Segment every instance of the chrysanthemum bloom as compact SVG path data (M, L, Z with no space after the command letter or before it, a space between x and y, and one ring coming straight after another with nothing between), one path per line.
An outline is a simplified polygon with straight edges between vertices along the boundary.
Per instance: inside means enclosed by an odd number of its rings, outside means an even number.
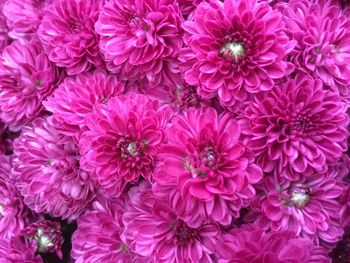
M154 196L152 192L149 182L143 182L137 187L131 188L128 194L130 199L123 217L123 221L125 226L124 236L129 242L130 249L141 255L151 257L152 262L166 263L170 262L175 263L206 262L213 262L211 258L215 249L215 245L220 234L220 230L217 224L213 223L205 223L195 228L191 228L182 220L177 216L175 211L168 205L168 200L163 198Z
M34 247L36 247L36 251L40 253L52 253L56 252L61 259L62 257L61 247L63 243L63 236L62 236L60 223L47 220L41 220L31 224L21 231L21 236L25 238L28 243L33 243Z
M343 192L343 186L341 181L333 178L329 175L314 174L300 181L283 183L276 180L271 176L266 177L263 183L263 189L262 194L257 196L260 207L260 213L256 222L263 228L270 228L274 231L285 230L289 230L293 232L298 236L314 240L319 243L332 245L339 241L343 233L343 229L340 223L340 214L341 206L339 199Z
M0 238L0 263L43 263L43 261L39 255L35 255L35 248L25 243L18 237L10 239L5 238L1 237L3 238Z
M245 263L249 262L274 263L330 263L331 261L327 254L327 250L322 247L316 246L308 238L296 238L294 233L290 231L286 231L270 232L266 233L259 228L248 225L242 228L234 229L229 233L224 235L217 246L217 248L219 263Z
M123 239L122 234L123 229L122 216L124 212L124 201L121 199L99 199L98 201L94 201L92 209L78 219L78 228L74 233L72 239L72 251L71 255L76 263L90 263L101 262L105 263L144 262L142 263L150 262L145 258L136 254L128 249L127 245Z
M78 138L85 125L85 116L92 111L94 106L99 103L103 103L108 102L109 98L121 94L124 89L124 84L117 79L115 75L108 75L103 72L96 71L93 73L87 73L81 74L73 78L66 78L48 99L44 104L45 108L54 114L49 118L49 122L62 133L68 135L72 135Z
M261 169L253 163L254 157L239 140L241 133L241 128L229 112L219 116L213 108L205 108L197 109L191 108L173 121L173 125L168 132L168 142L161 150L161 158L163 162L155 175L155 179L160 192L169 192L171 205L174 210L181 216L183 220L191 226L197 227L205 221L210 220L216 221L224 225L229 225L233 217L238 217L240 208L256 194L252 185L260 180L262 175Z
M106 0L57 0L46 10L40 26L38 30L38 34L51 61L55 62L57 66L66 68L68 74L71 75L79 74L90 69L94 66L98 67L104 64L100 54L98 45L99 39L98 35L94 32L94 25L98 18L99 12Z
M29 213L28 209L24 205L23 200L18 191L15 185L15 183L10 174L11 172L11 158L0 154L0 237L10 238L19 234L20 230L24 228L29 219Z
M87 115L86 119L87 131L83 132L80 139L80 151L82 155L82 163L83 167L90 171L92 175L110 195L119 196L127 182L135 183L141 177L146 179L150 179L157 161L158 150L161 144L165 142L164 130L168 119L171 114L165 107L160 107L156 101L150 101L143 95L132 93L125 96L120 96L112 98L105 104L101 103L97 105L92 113Z
M336 93L324 89L321 80L315 80L306 75L298 75L295 80L290 80L284 85L275 87L272 91L256 96L245 112L251 131L250 146L257 158L257 162L266 173L274 171L276 175L296 181L300 176L310 174L313 170L322 171L327 170L327 166L336 164L337 160L347 148L346 141L348 134L347 130L348 118L345 105Z
M221 104L232 107L235 103L247 100L249 94L254 94L260 91L266 91L272 88L275 80L284 76L288 70L288 65L284 60L286 55L293 46L283 31L284 25L280 14L273 11L266 1L258 2L254 0L227 0L223 2L216 0L209 3L204 1L195 9L193 21L186 21L183 26L186 31L185 38L188 47L182 49L180 58L183 62L184 77L188 84L198 86L198 91L201 96L208 99L218 96Z
M350 97L349 87L350 81L350 35L346 32L350 32L350 18L345 15L341 9L339 4L331 1L325 0L312 1L304 0L292 0L287 3L282 3L278 5L278 10L282 12L286 25L286 30L291 39L296 40L297 44L290 54L290 59L297 68L312 74L315 78L319 78L328 86L332 89L338 87L341 93Z
M101 49L107 61L111 61L120 72L127 78L139 78L140 74L145 74L149 80L158 84L163 80L167 80L170 76L177 66L176 59L177 54L183 43L182 39L181 26L182 20L178 5L175 0L146 0L142 1L134 0L110 0L104 7L95 26L97 33L101 36L100 45Z
M46 119L42 118L38 118L33 121L32 126L24 127L21 135L14 143L14 151L15 155L14 164L14 171L17 176L17 186L24 198L24 202L33 210L38 213L49 213L55 217L61 217L64 219L74 220L82 213L90 202L94 197L93 193L94 189L88 173L79 167L79 154L73 139L60 133L47 123Z
M35 35L40 23L46 7L54 0L5 0L3 7L3 12L10 30L9 36L14 39L25 39L29 40L30 38L35 37Z
M54 65L48 59L41 47L40 42L34 40L29 42L23 41L23 43L16 41L5 48L0 56L0 119L9 125L10 129L15 130L19 130L23 124L31 120L41 112L42 108L42 100L46 98L52 91L57 78L57 71Z

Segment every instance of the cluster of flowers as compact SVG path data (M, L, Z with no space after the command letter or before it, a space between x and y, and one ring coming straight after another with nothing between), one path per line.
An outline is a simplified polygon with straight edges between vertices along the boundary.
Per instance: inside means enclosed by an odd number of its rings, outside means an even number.
M61 262L91 263L142 262L184 263L199 262L313 263L350 262L350 160L348 151L350 91L350 8L335 0L23 0L0 0L0 263L20 263Z

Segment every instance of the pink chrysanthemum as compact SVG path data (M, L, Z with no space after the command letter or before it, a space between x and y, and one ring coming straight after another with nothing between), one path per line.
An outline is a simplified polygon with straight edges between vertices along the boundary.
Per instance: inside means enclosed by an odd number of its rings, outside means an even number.
M57 66L65 67L69 75L75 75L87 71L95 66L99 66L103 65L103 61L101 57L98 45L99 39L98 35L94 32L94 25L98 18L99 12L106 0L56 0L46 11L38 31L38 34L48 54L51 61L55 62Z
M224 235L217 248L219 263L245 263L249 262L270 263L330 263L331 261L327 254L327 250L321 247L314 245L311 240L302 238L296 238L294 233L290 231L282 231L265 233L264 231L253 226L248 225L242 228L232 230L230 233Z
M0 263L43 263L43 261L39 255L35 255L35 248L31 246L28 244L23 243L21 239L18 237L11 239L12 240L5 238L0 238Z
M199 85L198 92L204 98L208 99L218 96L221 104L230 107L239 102L245 101L249 94L254 94L258 92L272 89L275 80L281 78L286 74L288 65L284 60L285 56L293 46L283 31L284 25L280 14L273 11L266 1L258 2L254 0L227 0L223 2L216 0L209 3L203 2L197 7L194 13L193 21L184 22L184 28L187 32L184 37L188 47L182 49L180 58L183 62L184 78L191 85Z
M78 151L72 138L61 134L47 123L46 119L42 118L38 118L33 121L32 126L24 127L21 136L15 141L14 146L15 159L14 160L14 171L17 176L17 185L24 198L24 202L33 210L38 213L49 213L55 217L61 217L64 219L74 220L82 213L90 202L94 197L93 193L94 189L88 173L79 167L79 156Z
M99 103L103 103L108 102L109 98L121 94L124 89L124 84L117 79L115 75L108 75L103 72L97 71L93 73L86 73L76 76L76 78L66 78L62 84L56 89L52 96L48 98L47 102L44 102L45 108L54 114L49 118L49 122L63 134L74 136L78 138L85 125L85 116L92 111L94 106Z
M96 30L101 37L100 46L104 54L107 61L114 65L114 70L119 70L125 78L139 78L145 74L149 81L159 83L172 77L171 75L177 72L176 56L182 45L181 26L182 20L178 5L175 0L111 0L105 5L95 26Z
M339 199L343 192L343 187L341 181L333 178L330 175L324 176L320 174L314 174L305 179L294 182L278 182L271 176L264 178L262 193L256 197L256 203L253 207L260 212L256 222L264 229L270 228L274 231L285 230L289 230L293 232L297 235L324 244L335 244L341 237L343 233L343 229L340 223L340 214L341 206Z
M220 230L217 224L211 223L206 223L194 228L190 227L176 215L175 211L169 207L167 199L154 196L148 182L143 182L137 187L132 188L129 192L130 201L123 216L123 221L125 225L124 235L129 242L130 249L141 255L151 257L152 262L166 263L170 262L174 263L207 262L213 262L212 257L215 247L216 242L220 234Z
M36 251L40 253L52 253L56 252L61 259L62 257L61 247L63 243L63 237L61 231L61 227L59 222L57 222L46 220L41 220L31 224L21 231L21 235L28 243L32 243L33 246L36 247Z
M295 80L290 80L284 85L275 87L272 91L256 96L245 112L251 131L250 146L257 158L257 162L265 172L274 171L276 175L294 180L311 173L315 170L320 171L326 171L329 165L335 165L337 160L347 148L346 141L348 134L347 130L348 118L345 112L346 107L337 94L323 89L322 82L305 75L298 75Z
M7 123L12 130L19 130L23 124L31 120L39 114L42 109L42 102L53 90L57 77L57 71L54 65L49 62L38 41L23 42L15 41L4 49L0 57L0 119Z
M237 217L242 206L256 194L252 185L260 180L262 175L261 169L253 163L254 157L239 140L241 133L241 128L230 113L219 116L215 110L210 108L190 109L174 119L172 128L168 131L169 142L161 150L162 164L155 175L158 191L169 193L172 207L182 218L185 222L194 227L201 225L205 220L213 220L225 225L229 225L233 217Z
M23 229L28 222L29 218L29 213L28 209L24 205L23 200L18 191L15 185L15 183L11 175L11 158L0 154L0 237L10 238L19 234L21 229Z
M110 195L119 196L127 182L135 183L141 177L150 179L157 161L158 150L161 144L165 142L164 130L170 115L169 111L164 107L160 107L156 101L150 101L143 95L132 93L125 96L120 96L112 98L105 104L102 103L97 105L92 113L87 115L86 119L87 131L83 132L80 139L80 147L83 158L82 166L93 173L92 175Z
M30 38L35 37L36 32L38 28L46 8L50 5L53 0L5 0L3 7L3 12L10 30L9 36L14 39L25 39L29 40Z
M290 54L291 60L298 69L307 72L320 79L333 90L337 86L342 94L350 98L349 86L350 82L350 34L347 33L350 31L350 20L341 9L338 3L326 0L292 0L287 3L282 3L278 5L278 10L282 12L290 38L296 40L297 44L294 49Z
M130 262L139 263L143 262L144 263L150 262L147 258L140 256L129 250L129 249L122 235L123 228L122 217L124 210L124 201L121 199L101 199L93 203L92 209L78 219L78 228L75 232L72 239L72 257L76 263L93 263L97 262L110 263L125 263Z

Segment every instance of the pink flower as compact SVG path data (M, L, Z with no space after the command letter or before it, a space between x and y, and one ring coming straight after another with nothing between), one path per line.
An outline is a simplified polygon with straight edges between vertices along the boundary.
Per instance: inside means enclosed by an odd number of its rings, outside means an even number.
M55 62L57 66L66 68L68 74L71 75L79 74L89 70L95 66L100 67L103 63L100 54L98 44L99 38L94 29L94 25L98 18L99 12L105 1L103 0L56 0L46 11L38 31L38 34L48 54L51 61Z
M73 78L66 78L62 84L57 88L53 94L44 104L47 110L53 113L53 116L49 118L49 122L62 133L68 135L78 138L85 125L85 118L88 113L92 112L94 106L100 102L104 103L108 101L110 97L118 95L122 93L124 89L124 84L117 79L115 75L108 75L104 72L96 71L93 73L87 73L81 74Z
M76 263L93 263L97 262L110 263L128 263L126 262L145 263L150 262L147 258L140 256L129 250L129 249L122 235L123 228L122 217L124 210L124 201L121 199L105 199L101 198L93 203L92 209L78 219L78 228L74 233L72 240L72 258L74 258Z
M309 239L303 238L296 238L293 232L289 231L269 232L267 233L262 230L250 225L237 229L232 230L230 233L224 235L217 248L219 263L245 263L249 262L284 263L330 263L331 261L327 254L327 250L321 247L314 245Z
M8 0L4 1L3 12L10 30L9 34L10 38L22 40L26 39L28 40L35 37L36 33L46 9L54 0Z
M263 228L270 228L274 231L285 230L289 230L293 232L298 236L304 237L326 246L332 245L339 241L343 233L343 229L340 223L340 215L341 205L339 199L343 192L343 186L340 180L334 178L330 175L314 174L304 179L294 182L279 182L271 176L264 178L262 193L257 196L259 214L256 223Z
M175 211L168 205L168 200L153 195L150 185L146 182L142 182L139 186L131 189L128 194L130 199L123 217L123 221L125 225L124 235L129 242L130 249L143 256L151 257L152 262L166 263L169 262L177 263L204 262L213 262L212 257L216 242L220 234L220 230L217 224L211 223L203 224L196 228L191 228L177 216Z
M146 179L150 179L157 161L158 150L161 144L165 142L164 130L171 112L164 107L160 107L156 101L150 101L145 96L132 93L125 96L120 96L112 98L105 104L97 104L92 114L87 115L86 119L87 131L83 132L80 139L80 150L83 157L82 166L91 172L93 177L100 183L101 187L111 195L115 196L119 196L122 192L127 182L134 183L142 177Z
M23 43L16 41L11 44L4 49L0 57L0 119L9 125L10 129L15 130L19 130L22 125L30 121L40 113L42 109L42 102L52 91L57 80L57 71L54 65L49 62L38 41L33 40L29 42L23 41Z
M173 125L168 132L168 144L164 145L161 150L162 163L155 174L156 188L161 194L166 193L170 196L171 206L187 224L196 228L208 220L213 220L225 225L230 224L233 217L238 217L240 209L256 194L252 185L258 182L262 175L261 169L253 163L253 156L239 140L241 133L241 128L230 113L226 113L219 116L213 108L190 109L180 115L173 121Z
M284 24L279 13L273 11L266 1L258 2L254 0L225 0L223 4L220 0L215 0L208 3L204 1L195 9L193 20L186 21L183 26L186 32L185 41L188 46L181 51L182 68L184 72L184 77L188 84L198 86L198 92L203 98L208 99L218 96L221 104L228 107L232 107L237 103L247 100L251 94L255 94L261 91L271 90L275 81L289 72L288 65L284 60L287 53L293 48L293 44L284 33Z
M42 118L38 118L33 121L32 126L28 126L23 128L21 136L15 141L14 146L15 159L14 160L14 171L17 176L17 185L24 198L24 202L33 210L38 213L48 213L55 217L61 217L64 219L75 220L87 207L94 197L94 188L88 173L79 167L79 157L77 148L72 138L61 134L55 129L47 123L46 119Z
M119 71L125 78L139 78L145 75L149 81L159 84L164 81L170 81L174 74L178 72L176 57L182 45L181 28L181 24L182 20L177 3L173 0L111 0L105 5L95 26L97 33L101 36L100 45L101 49L106 59L114 71Z
M335 165L338 159L347 148L346 141L348 134L347 127L349 122L345 105L336 93L323 89L322 82L305 75L298 75L294 80L290 80L285 84L275 87L272 91L256 96L245 111L246 121L251 130L250 147L254 152L257 158L257 162L266 173L274 171L277 176L295 180L316 171L322 172L327 170L329 165Z
M23 229L28 222L30 218L29 210L24 206L23 200L18 191L15 185L15 183L11 175L11 170L12 166L11 163L12 159L8 156L0 155L0 237L10 238L19 234L21 229Z
M344 32L350 32L350 20L341 9L339 4L326 0L313 1L303 0L292 0L287 3L280 3L277 8L283 15L286 25L288 35L298 43L290 54L290 58L294 65L300 70L307 72L316 78L320 78L324 84L334 90L338 88L341 94L345 95L350 98L349 87L350 83L350 35Z
M28 244L23 243L19 237L13 238L14 239L9 239L1 237L0 240L0 263L44 263L39 255L35 255L35 248L31 246Z

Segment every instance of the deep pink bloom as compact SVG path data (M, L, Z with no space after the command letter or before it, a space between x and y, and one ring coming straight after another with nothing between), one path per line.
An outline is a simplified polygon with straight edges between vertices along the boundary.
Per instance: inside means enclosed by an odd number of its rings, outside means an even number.
M56 252L62 259L61 245L62 246L64 240L61 231L61 226L59 222L57 222L46 220L41 220L31 224L21 231L21 236L25 238L26 242L31 243L36 247L36 251L40 253L52 253Z
M142 182L139 186L130 189L129 194L130 201L123 216L123 221L125 225L125 229L124 234L129 243L130 249L141 255L151 257L152 262L166 263L170 262L175 263L208 262L213 262L211 258L214 251L216 242L220 234L220 230L217 224L213 223L206 223L194 228L189 227L186 223L177 216L175 211L168 205L168 200L160 197L153 195L149 182Z
M164 129L171 114L166 108L158 105L157 101L150 101L144 95L140 95L133 93L128 95L115 97L110 99L106 104L102 103L97 105L92 113L87 115L86 119L87 131L83 132L80 139L80 149L83 159L82 164L85 169L91 171L92 175L109 194L115 196L119 196L127 182L136 183L141 176L146 179L150 179L157 161L158 150L161 144L165 142Z
M340 180L332 178L333 175L314 174L304 179L294 182L280 182L271 176L265 178L262 191L256 198L258 203L253 206L255 209L260 210L256 223L266 229L271 229L275 231L284 230L289 230L293 232L297 235L311 240L315 240L316 243L329 246L334 244L339 241L343 233L343 229L340 220L340 215L341 205L339 200L343 192L343 186Z
M326 85L332 89L338 88L342 95L350 99L349 87L350 83L350 34L346 33L350 31L350 20L341 9L340 5L334 1L322 0L313 1L305 0L292 0L287 3L282 3L278 5L278 10L282 12L286 24L287 32L290 38L297 41L297 44L290 54L290 59L298 69L307 72L316 78L320 78Z
M101 37L100 44L101 49L107 61L109 61L110 67L114 67L114 71L118 70L124 77L137 79L141 76L145 75L149 81L159 83L172 78L171 74L177 73L177 64L176 57L183 43L181 33L181 24L182 20L178 5L175 0L111 0L105 5L95 26L96 30Z
M331 259L327 255L327 250L321 247L314 245L311 240L304 238L296 238L294 233L290 231L269 232L267 233L260 229L250 225L233 230L229 233L224 235L217 248L219 263L245 263L249 262L270 263L330 263Z
M209 3L203 1L196 9L192 20L184 22L185 40L188 46L181 51L182 67L184 71L184 77L188 84L198 86L198 93L204 98L208 99L218 96L221 104L228 107L232 107L238 102L245 101L252 94L272 89L275 80L284 76L288 70L288 65L284 60L286 55L294 45L283 32L284 24L280 14L273 11L267 2L254 0L227 0L223 2L216 0Z
M1 237L3 238L0 238L0 263L43 263L43 261L39 255L35 255L35 247L31 246L30 245L25 243L18 237L10 239L5 238Z
M266 173L274 171L277 176L285 177L292 181L315 171L326 171L329 165L335 165L338 159L347 148L346 141L348 134L347 127L349 122L345 105L337 94L324 89L321 80L315 80L306 75L298 75L294 80L290 80L281 86L276 86L272 91L256 96L245 112L247 125L251 128L250 148L254 151L257 158L257 162Z
M32 126L27 126L23 128L21 136L15 141L14 146L15 159L14 160L14 171L17 176L17 185L24 198L24 202L33 210L38 213L48 213L55 217L61 217L64 219L74 220L84 211L94 197L94 188L88 173L79 167L79 154L73 139L60 133L47 123L46 119L42 118L38 118L33 121Z
M130 262L139 263L145 263L150 262L147 258L140 256L129 250L122 234L123 229L122 216L124 212L124 201L121 199L105 199L101 198L93 203L92 209L78 219L78 228L74 233L72 240L72 258L74 258L76 263L94 263L98 262L109 263L126 263Z
M11 175L11 170L12 166L11 163L12 159L8 156L0 155L0 237L10 238L19 234L20 230L23 229L28 222L29 218L29 213L28 209L24 205L23 200L20 194L15 185L15 183Z
M0 119L9 125L10 129L15 130L19 130L23 124L31 120L39 114L42 109L42 102L47 96L51 94L57 79L57 71L54 65L50 62L40 46L40 42L34 40L29 42L23 41L22 42L16 41L11 44L4 49L0 57Z
M54 1L52 0L5 0L3 7L3 13L5 17L10 30L8 34L12 38L21 40L26 39L28 40L34 37L40 24L41 20L46 8Z
M73 75L81 73L90 69L94 66L99 66L103 65L103 61L101 57L98 45L99 39L98 35L94 32L94 25L98 18L99 12L106 0L56 0L46 11L38 31L39 36L51 61L55 62L57 66L66 68L68 74Z
M213 220L225 225L230 224L233 217L238 217L240 209L256 194L252 185L258 182L262 175L261 169L253 163L254 157L239 140L241 133L241 128L230 113L226 113L219 116L213 108L205 108L197 109L191 108L173 121L173 125L168 132L168 143L162 147L161 152L162 164L155 175L155 179L157 183L157 189L161 194L167 192L170 196L171 206L189 226L197 227L207 220Z
M94 106L99 103L103 103L108 102L109 98L121 94L124 89L124 83L120 82L114 75L108 75L103 72L96 71L93 73L87 73L81 74L73 78L66 78L44 104L47 110L53 113L53 116L49 118L49 122L62 133L68 135L72 135L78 138L85 125L85 116L92 111Z

